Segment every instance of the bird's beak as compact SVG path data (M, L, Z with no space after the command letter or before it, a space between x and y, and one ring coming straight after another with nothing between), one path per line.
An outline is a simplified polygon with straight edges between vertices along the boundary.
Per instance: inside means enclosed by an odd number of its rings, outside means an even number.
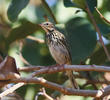
M38 25L44 29L45 28L43 24L40 24Z
M38 25L42 27L42 24L38 24Z
M45 28L44 25L40 24L39 25L40 27L44 29Z
M48 32L44 25L40 24L38 25L41 26L44 31L47 32Z

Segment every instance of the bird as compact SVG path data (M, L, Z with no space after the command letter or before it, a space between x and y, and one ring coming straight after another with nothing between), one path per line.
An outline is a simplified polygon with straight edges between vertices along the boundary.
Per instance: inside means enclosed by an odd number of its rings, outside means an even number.
M71 55L69 49L68 43L64 35L56 29L54 24L48 21L44 22L40 24L39 24L45 32L46 33L45 37L47 45L51 54L53 58L56 62L57 64L61 65L65 64L70 65L72 64L72 60ZM67 76L68 76L73 88L75 89L79 89L79 87L77 83L73 74L73 71L66 71Z

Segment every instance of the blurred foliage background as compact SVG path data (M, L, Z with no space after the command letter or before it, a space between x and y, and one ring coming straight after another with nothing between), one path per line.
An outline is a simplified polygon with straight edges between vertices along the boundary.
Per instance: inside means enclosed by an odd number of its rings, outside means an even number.
M110 29L109 24L105 23L100 17L98 13L94 10L95 5L107 19L110 20L110 10L109 3L110 5L110 0L0 0L0 54L3 58L7 55L13 56L16 60L17 66L20 67L25 66L25 65L19 55L19 52L22 52L23 57L32 65L51 65L55 64L55 61L53 60L45 43L40 43L27 38L28 34L38 39L42 39L45 40L45 32L40 28L38 24L44 22L45 20L43 16L45 15L48 16L49 20L55 24L57 29L64 33L68 40L72 57L73 64L89 64L106 65L110 65L109 61L108 61L104 51L98 40L99 40L98 36L95 30L90 18L85 10L85 2L87 2L92 13L100 30L103 37L104 42L107 47L108 51L110 51ZM18 89L17 92L24 100L34 100L35 96L39 91L39 89L43 86L37 85L27 85ZM67 78L64 73L55 73L57 74L47 75L41 75L44 77L48 80L54 82L65 85L69 85L68 84ZM58 91L54 91L50 89L46 89L46 90L48 94L54 96L52 97L59 96L61 100L74 100L72 99L79 100L92 100L92 98L83 97L75 96L67 96L59 93ZM103 80L102 77L105 73L91 72L89 77L93 77L95 79L99 79ZM87 82L83 79L79 79L78 77L77 81L81 88L83 89L83 85ZM85 87L84 88L87 89L94 89L94 87L90 84ZM87 77L87 73L85 72L81 72L80 74L86 77ZM23 73L22 71L21 75L26 77L29 73ZM23 46L22 51L20 51L20 43L23 43ZM41 96L40 96L38 100L44 100L45 98ZM98 83L97 88L98 88L102 87Z

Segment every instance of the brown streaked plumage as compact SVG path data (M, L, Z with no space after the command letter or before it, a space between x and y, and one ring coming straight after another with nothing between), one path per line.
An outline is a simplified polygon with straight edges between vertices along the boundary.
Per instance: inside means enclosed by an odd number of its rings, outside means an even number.
M46 42L49 48L50 52L52 56L56 62L57 63L61 65L62 64L66 64L71 65L72 63L72 61L71 56L69 51L67 42L64 35L57 30L55 29L54 25L50 22L45 22L39 25L45 30L46 34ZM78 89L79 88L77 84L73 75L73 72L71 71L67 71L67 74L74 88Z

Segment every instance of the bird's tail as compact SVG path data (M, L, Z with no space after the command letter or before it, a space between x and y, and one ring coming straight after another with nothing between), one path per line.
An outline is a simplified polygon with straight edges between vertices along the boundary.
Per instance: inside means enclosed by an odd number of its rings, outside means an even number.
M72 71L66 71L68 78L69 76L69 80L70 80L73 87L73 88L78 89L79 89L79 87L76 81Z

